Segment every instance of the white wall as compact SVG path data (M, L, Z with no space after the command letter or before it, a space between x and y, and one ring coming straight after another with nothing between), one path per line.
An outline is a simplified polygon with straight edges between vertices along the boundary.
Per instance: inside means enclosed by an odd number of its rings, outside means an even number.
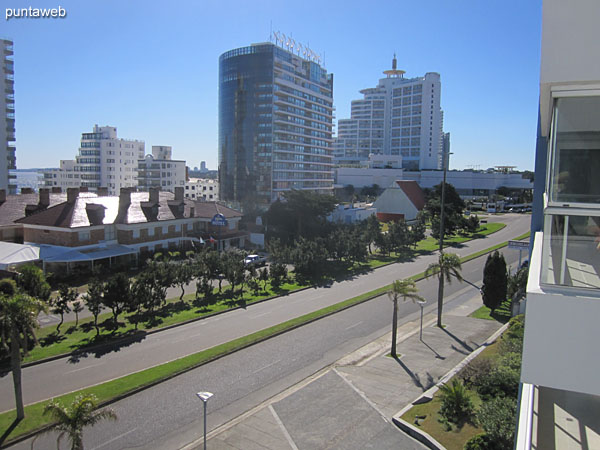
M542 233L538 232L535 237L534 248L532 253L527 290L527 311L525 319L526 332L524 342L523 360L521 378L522 382L554 388L596 395L600 395L600 384L597 379L600 372L600 360L598 346L600 339L600 328L598 321L600 314L600 298L593 298L572 290L556 287L550 290L539 286L542 255Z
M542 131L542 136L548 136L551 116L551 86L597 84L600 89L600 27L598 23L600 16L600 0L544 0L542 18L543 22L542 33L540 87L540 107Z

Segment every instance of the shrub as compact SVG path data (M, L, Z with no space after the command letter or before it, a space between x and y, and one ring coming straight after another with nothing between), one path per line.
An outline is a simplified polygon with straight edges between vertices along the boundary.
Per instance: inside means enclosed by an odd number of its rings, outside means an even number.
M477 414L477 418L490 441L495 443L497 448L504 449L509 449L513 447L514 435L516 424L516 418L517 402L515 398L499 397L483 403Z
M467 387L474 387L482 384L482 380L487 377L488 377L493 368L492 361L488 358L479 357L473 360L464 368L460 372L459 376Z
M510 367L502 366L497 364L490 372L487 376L480 379L476 389L481 398L486 401L494 397L502 397L506 396L516 398L518 394L518 389L520 377L520 370Z
M0 294L2 294L7 296L11 296L15 294L17 290L17 286L15 281L13 279L7 278L3 278L5 279L0 279Z
M490 441L489 436L484 433L482 434L476 435L471 438L465 443L464 450L491 450L493 447L493 443Z
M464 420L468 420L473 415L473 405L470 397L463 383L456 378L455 377L450 385L446 384L440 386L441 400L442 402L439 414L448 421L455 423L458 423Z

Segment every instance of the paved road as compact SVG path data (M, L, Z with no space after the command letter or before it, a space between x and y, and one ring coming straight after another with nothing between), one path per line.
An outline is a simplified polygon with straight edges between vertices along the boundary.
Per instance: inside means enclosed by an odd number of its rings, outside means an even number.
M26 404L32 403L106 381L202 350L260 330L388 284L395 279L404 278L423 271L430 263L438 258L434 255L427 255L412 262L395 264L380 268L370 273L326 287L315 288L252 306L245 310L241 309L190 324L140 338L142 342L133 342L111 350L79 355L75 358L66 358L23 369L24 400ZM501 219L509 224L506 228L484 239L474 240L455 251L462 255L472 253L521 234L528 230L528 216L516 215L506 215ZM0 380L0 412L14 408L12 378L7 373Z
M195 392L207 390L216 394L211 400L208 417L208 430L220 426L359 348L389 332L390 326L391 305L385 295L230 355L181 375L114 404L119 420L115 423L101 424L85 432L86 449L162 449L179 448L201 436L201 403L195 396ZM458 306L472 298L474 288L453 282L446 290L447 310ZM419 292L429 300L426 312L435 310L437 283L432 280L418 283ZM419 318L419 306L408 302L399 304L400 324ZM463 272L467 279L480 283L483 258L465 264ZM37 449L50 448L55 439L52 435L38 439ZM518 257L518 251L506 250L507 260L514 262ZM30 442L24 442L14 447L20 449L30 449Z

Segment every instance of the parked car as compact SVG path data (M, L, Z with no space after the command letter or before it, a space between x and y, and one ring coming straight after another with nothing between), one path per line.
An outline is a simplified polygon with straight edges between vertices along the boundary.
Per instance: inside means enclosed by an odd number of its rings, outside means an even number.
M266 264L267 258L259 255L254 254L252 255L248 255L244 260L244 264L248 265L263 266Z

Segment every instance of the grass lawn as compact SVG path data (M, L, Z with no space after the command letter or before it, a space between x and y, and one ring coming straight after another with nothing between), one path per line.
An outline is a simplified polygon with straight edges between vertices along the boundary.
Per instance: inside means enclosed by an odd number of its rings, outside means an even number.
M230 299L230 287L224 287L221 295L215 288L215 302L207 305L195 303L195 294L186 294L181 302L178 297L168 300L166 305L158 310L156 316L150 321L141 322L136 331L133 324L126 320L130 315L124 314L119 316L119 330L113 330L112 313L103 313L99 317L100 334L97 338L92 318L81 319L75 328L75 322L66 322L61 326L60 333L56 333L56 325L47 326L38 330L37 335L41 345L33 348L28 356L24 358L24 362L30 362L79 350L85 351L86 348L121 338L142 339L147 331L163 328L236 307L240 302L239 297L234 301ZM273 289L268 282L265 291L259 291L258 295L245 291L243 298L249 304L272 297L288 294L306 286L291 282L282 285L278 290Z
M493 314L491 313L491 309L484 305L469 315L469 317L488 320L495 320L502 323L506 323L510 320L511 316L511 300L505 300L500 306L500 307L495 310Z
M462 450L466 441L472 437L483 432L480 428L470 423L466 423L459 427L452 425L452 430L446 431L446 426L437 420L441 417L437 414L442 404L437 392L434 396L432 401L424 404L416 405L403 415L402 419L430 435L449 450ZM477 393L469 390L469 393L476 409L482 403ZM415 425L415 416L426 416L425 419L419 421L419 425Z

